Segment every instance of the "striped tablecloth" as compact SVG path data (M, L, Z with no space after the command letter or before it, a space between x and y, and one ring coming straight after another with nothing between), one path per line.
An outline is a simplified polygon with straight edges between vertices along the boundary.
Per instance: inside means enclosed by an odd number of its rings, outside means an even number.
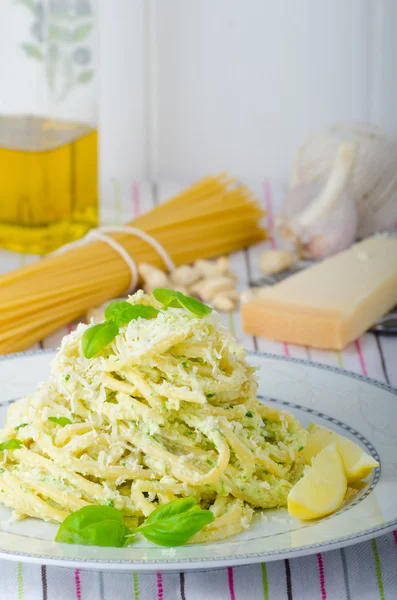
M0 600L273 600L397 600L397 531L382 537L343 549L295 559L271 562L251 566L214 570L197 573L163 574L112 574L0 561ZM251 349L297 357L342 367L389 383L397 388L397 338L367 334L342 352L332 352L310 349L252 338L242 332L240 315L238 311L223 318L241 343ZM103 224L118 224L133 217L168 198L181 189L181 185L166 183L152 185L114 179L109 186L102 216ZM277 236L272 236L270 242L235 254L232 258L232 266L239 278L240 289L247 288L249 280L259 278L258 256L265 247L277 247ZM283 185L272 180L250 184L266 210L269 229L273 230L273 217L276 213L283 194ZM37 259L33 257L1 251L0 256L0 268L4 272ZM57 347L61 338L69 329L66 328L42 341L37 347Z

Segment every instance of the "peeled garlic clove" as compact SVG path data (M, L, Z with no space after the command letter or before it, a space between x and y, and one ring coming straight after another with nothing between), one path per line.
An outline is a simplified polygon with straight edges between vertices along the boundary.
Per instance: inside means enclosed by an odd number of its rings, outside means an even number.
M240 297L240 293L235 289L230 289L223 291L221 294L229 298L235 302L237 302L238 301Z
M176 291L178 291L185 295L190 295L189 287L179 284L176 285L172 284L172 289Z
M226 295L226 293L217 293L212 299L211 303L213 307L217 310L225 312L229 312L233 310L236 305L236 301Z
M229 258L224 256L221 256L216 262L216 270L219 275L229 275L231 274L230 263Z
M201 298L202 298L202 288L204 284L204 280L201 280L196 282L189 286L189 291L190 295L197 296Z
M199 270L193 266L185 265L181 265L174 270L170 275L171 280L177 284L185 286L189 286L201 278L201 274Z
M218 276L217 262L203 259L199 259L194 263L194 267L196 267L200 273L202 277L207 279Z
M275 274L287 269L294 265L298 261L295 253L290 251L282 250L269 250L262 253L259 258L259 264L260 268L265 275Z
M140 263L138 266L138 270L144 282L143 287L146 293L150 293L152 291L157 288L165 288L169 287L169 279L167 275L161 270L157 268L152 265L145 263Z
M202 282L199 294L205 302L210 300L217 294L225 291L234 289L235 283L234 279L229 277L224 276L216 278L208 279Z

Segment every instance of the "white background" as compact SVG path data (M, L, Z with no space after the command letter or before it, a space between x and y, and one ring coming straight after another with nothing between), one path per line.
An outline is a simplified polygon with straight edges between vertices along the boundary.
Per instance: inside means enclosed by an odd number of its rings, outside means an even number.
M44 63L27 57L21 47L24 42L40 47L37 41L32 35L32 28L37 21L35 16L21 1L13 0L0 0L0 114L30 114L50 116L54 118L78 121L93 124L98 120L99 98L96 78L87 85L79 86L61 103L55 101L56 94L50 92L46 80ZM98 47L97 27L91 32L82 45L91 49L95 62L97 61ZM99 0L93 0L93 6L99 7ZM39 0L47 7L50 0ZM97 64L91 64L90 68L97 70ZM121 0L120 7L126 4L125 0ZM72 19L67 25L73 24ZM110 56L112 63L114 58Z
M101 0L101 89L102 163L104 177L111 176L184 180L225 169L240 177L286 176L298 145L311 133L339 120L373 121L397 136L397 0L118 0L114 2Z
M225 170L239 177L252 179L266 176L286 178L297 146L310 134L340 120L372 121L397 136L397 0L92 0L99 8L99 93L96 86L80 87L64 110L91 120L97 111L101 135L101 178L103 184L117 178L153 179L182 181ZM48 101L43 95L44 83L42 66L29 58L25 75L16 65L18 36L28 34L33 18L25 8L12 0L0 0L0 110L48 112Z

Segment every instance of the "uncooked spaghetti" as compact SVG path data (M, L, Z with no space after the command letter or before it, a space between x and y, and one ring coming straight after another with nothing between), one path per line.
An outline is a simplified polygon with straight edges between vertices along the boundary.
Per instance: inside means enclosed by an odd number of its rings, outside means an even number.
M117 252L102 241L94 241L85 245L45 259L0 277L0 354L22 350L82 315L90 308L126 292L132 279L129 267ZM166 202L129 223L152 236L166 251L176 265L192 262L198 258L204 258L230 253L266 238L266 233L259 223L263 213L247 188L236 184L224 176L206 178ZM137 263L144 262L163 268L163 261L156 251L144 240L122 233L115 233L110 236L121 244Z

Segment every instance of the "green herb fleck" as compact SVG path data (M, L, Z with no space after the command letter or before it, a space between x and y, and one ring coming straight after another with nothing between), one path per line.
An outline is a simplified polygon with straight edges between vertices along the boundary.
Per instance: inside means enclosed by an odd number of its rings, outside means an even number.
M182 363L181 363L183 367L188 368L189 364L188 361L182 361Z
M298 449L298 452L302 451L304 448L304 446L300 446Z
M66 374L68 375L65 375L65 381L69 381L70 379L70 374Z
M13 438L2 443L0 443L0 451L10 450L19 449L23 447L23 445L21 441L17 439Z
M211 398L215 396L215 393L207 393L204 395L208 398Z
M15 430L18 430L29 425L28 423L22 423L15 427Z
M66 417L58 417L50 416L52 417L48 417L48 420L54 423L63 427L67 425L72 424L72 421Z
M254 414L250 411L249 411L244 415L249 418L253 418L254 416Z
M114 502L111 500L107 500L105 504L107 506L114 507Z

